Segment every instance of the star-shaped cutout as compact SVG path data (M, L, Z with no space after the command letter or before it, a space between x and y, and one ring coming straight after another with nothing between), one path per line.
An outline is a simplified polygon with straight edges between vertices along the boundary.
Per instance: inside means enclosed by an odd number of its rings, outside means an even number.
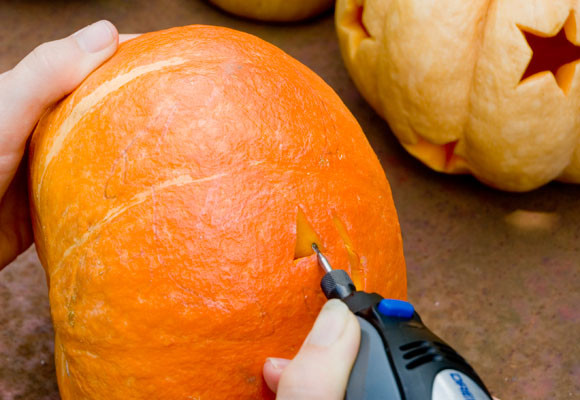
M559 87L567 94L571 84L574 73L574 63L580 60L580 47L572 43L566 35L566 31L575 32L575 25L574 12L572 11L562 29L554 36L549 37L539 34L530 32L533 30L523 27L519 27L532 51L532 57L528 65L521 78L520 82L536 74L547 71L553 74Z

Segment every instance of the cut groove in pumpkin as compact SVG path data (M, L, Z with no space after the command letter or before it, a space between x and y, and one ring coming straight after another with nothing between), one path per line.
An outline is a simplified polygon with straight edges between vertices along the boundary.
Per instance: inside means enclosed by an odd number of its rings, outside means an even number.
M351 271L351 277L354 283L357 288L362 288L364 283L363 281L365 275L358 255L354 249L354 247L345 227L341 220L335 215L333 215L333 222L343 242L348 255L348 259Z
M364 4L364 0L352 0L348 6L348 8L344 16L342 25L348 29L351 43L349 47L352 49L351 54L351 58L354 58L354 55L360 44L363 39L372 38L366 27L363 20Z
M299 258L307 257L313 254L312 244L316 243L322 251L323 249L319 236L314 230L310 224L301 208L298 207L296 229L296 241L294 257L295 260Z
M574 75L575 68L580 60L580 46L575 45L572 41L576 35L576 25L573 11L571 12L565 24L555 36L548 36L532 29L526 27L518 26L532 51L532 56L520 80L520 84L528 78L536 77L540 74L551 73L554 77L558 85L566 95L569 91Z

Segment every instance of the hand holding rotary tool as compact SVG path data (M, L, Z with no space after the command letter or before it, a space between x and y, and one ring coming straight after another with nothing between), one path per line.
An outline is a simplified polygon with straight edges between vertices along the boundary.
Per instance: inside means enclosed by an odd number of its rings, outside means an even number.
M321 288L328 299L341 299L357 317L361 328L361 340L357 358L351 372L345 398L349 400L377 399L401 400L491 400L491 396L472 367L454 350L425 326L411 304L402 300L385 299L380 295L357 290L346 271L333 269L328 260L320 251L316 244L312 244L312 249L316 252L319 264L326 272L321 282Z

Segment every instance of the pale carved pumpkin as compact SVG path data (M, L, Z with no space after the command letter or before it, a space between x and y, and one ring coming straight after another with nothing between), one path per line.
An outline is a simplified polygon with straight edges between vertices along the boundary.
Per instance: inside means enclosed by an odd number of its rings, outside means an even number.
M485 183L504 190L523 191L534 189L554 179L576 183L580 182L580 46L580 1L554 0L443 0L438 2L418 0L337 0L336 23L344 61L355 83L368 102L384 118L407 151L435 170L450 173L471 173Z

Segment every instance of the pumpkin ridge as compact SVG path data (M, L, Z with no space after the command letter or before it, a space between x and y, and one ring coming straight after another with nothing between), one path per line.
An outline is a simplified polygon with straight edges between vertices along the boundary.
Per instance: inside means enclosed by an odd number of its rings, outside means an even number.
M462 124L463 128L461 132L461 138L458 138L458 145L460 140L465 140L467 135L467 128L469 121L470 116L472 113L472 92L475 85L476 73L481 57L480 57L483 46L485 39L485 35L487 22L488 18L492 5L495 5L495 0L489 0L485 11L482 18L481 29L480 36L479 34L480 39L476 48L477 49L477 53L475 58L475 62L473 66L472 73L468 90L468 102L465 116L464 120ZM465 155L461 155L465 159ZM456 149L459 146L455 146ZM472 170L469 167L468 170Z
M154 192L160 189L166 189L172 187L177 187L216 180L226 176L231 175L226 173L221 173L210 176L193 180L190 175L182 175L176 178L167 180L159 184L153 185L146 190L140 192L134 195L122 205L110 210L102 219L93 225L72 245L65 250L56 266L51 272L53 273L59 270L62 266L66 258L77 248L82 245L96 232L97 232L109 222L121 215L128 210L148 200L150 196L154 195Z
M188 61L179 57L174 58L136 67L129 71L116 76L111 80L104 82L77 103L55 133L53 141L46 153L43 164L44 169L39 179L36 190L37 196L40 196L40 190L48 169L52 161L62 149L69 134L80 121L97 105L108 96L121 88L128 83L146 74L164 69L164 68L179 65Z

